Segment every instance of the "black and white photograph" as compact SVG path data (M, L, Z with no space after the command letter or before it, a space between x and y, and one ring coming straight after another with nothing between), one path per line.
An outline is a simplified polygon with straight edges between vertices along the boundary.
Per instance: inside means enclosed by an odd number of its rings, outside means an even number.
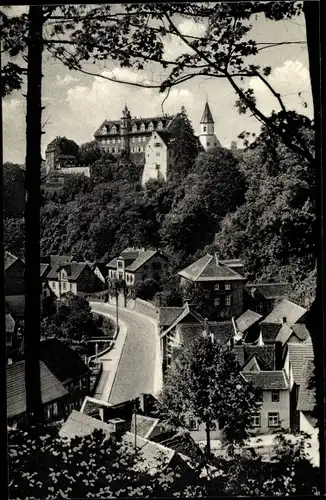
M289 1L269 0L190 2L1 5L2 191L3 316L4 432L3 447L7 468L5 492L10 500L146 498L325 496L325 407L324 378L325 298L321 86L321 3L317 0Z

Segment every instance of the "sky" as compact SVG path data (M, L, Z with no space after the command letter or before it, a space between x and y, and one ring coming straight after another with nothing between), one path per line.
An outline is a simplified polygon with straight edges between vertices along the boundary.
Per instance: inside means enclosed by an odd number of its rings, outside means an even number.
M43 104L45 108L43 114L44 134L42 138L42 151L43 159L47 144L57 136L65 136L79 144L93 140L94 133L105 120L116 120L120 118L122 109L126 103L133 117L148 117L160 115L162 111L161 105L165 96L156 89L143 89L122 84L68 70L61 62L54 60L45 52L43 66ZM222 146L229 147L232 141L237 141L241 145L238 135L243 131L259 133L261 124L251 115L239 115L235 107L237 97L228 83L223 79L197 77L172 89L168 98L164 104L164 113L177 113L183 104L196 132L200 133L200 121L207 98L215 123L215 133ZM269 81L282 96L287 107L312 118L313 112L310 84L307 48L305 44L286 45L262 51L256 60L263 65L269 65L273 68ZM26 93L26 87L9 95L2 100L3 116L3 160L23 164L25 160L25 121L26 103L22 94ZM250 36L258 42L301 41L306 39L304 18L300 16L292 20L272 22L259 17L252 21L253 27ZM84 69L112 77L129 81L150 80L159 80L164 71L159 68L150 67L140 74L131 68L121 68L109 61L106 68L100 68L92 63L84 65ZM252 80L248 83L254 88L258 105L263 112L268 113L279 108L275 99L259 81ZM180 19L178 26L183 33L195 36L204 33L205 27L199 23ZM171 59L176 57L185 50L173 36L165 47L165 57ZM12 15L18 15L27 10L28 6L12 6Z

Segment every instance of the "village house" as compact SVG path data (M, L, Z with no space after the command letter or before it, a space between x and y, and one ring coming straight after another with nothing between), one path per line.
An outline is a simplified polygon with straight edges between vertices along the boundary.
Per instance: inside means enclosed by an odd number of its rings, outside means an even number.
M138 283L147 279L160 277L168 268L168 260L159 252L155 250L148 250L133 247L124 249L119 256L112 259L106 266L108 269L108 280L117 280L125 282L129 294L131 293L131 289Z
M6 372L7 411L7 421L9 426L19 423L25 422L26 416L26 397L25 374L25 361L23 360L6 366ZM68 392L54 374L48 368L42 360L40 363L41 395L44 410L45 419L49 421L57 419L65 415L65 410L68 396Z
M307 311L306 309L284 298L282 301L278 303L268 315L259 323L260 329L260 342L265 343L275 342L276 340L281 340L286 336L288 342L300 338L300 336L304 339L310 334L305 327L300 325L304 325ZM288 334L292 336L291 340Z
M41 341L40 348L40 359L61 383L69 395L67 402L67 407L65 411L66 415L73 409L80 408L86 395L90 394L90 380L92 373L88 366L84 362L80 356L75 351L59 340L55 338L49 338Z
M269 314L276 305L283 299L288 299L292 292L291 284L287 283L258 283L256 284L247 284L244 293L244 301L245 307L265 316Z
M193 286L198 287L209 293L209 297L210 305L216 307L216 314L219 320L225 320L240 316L243 311L243 292L246 280L243 276L243 264L238 259L228 260L220 260L217 255L207 254L177 273L181 278L181 284L185 298L187 295L189 288Z
M45 278L50 288L59 299L62 295L70 292L76 295L80 292L85 293L90 293L103 290L103 284L99 277L94 272L88 263L71 261L72 262L56 262L47 273Z

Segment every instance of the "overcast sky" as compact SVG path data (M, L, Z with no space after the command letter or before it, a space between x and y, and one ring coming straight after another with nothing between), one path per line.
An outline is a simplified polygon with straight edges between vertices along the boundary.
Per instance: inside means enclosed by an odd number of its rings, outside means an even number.
M43 157L47 144L58 135L72 139L79 144L93 140L93 134L105 119L116 120L120 118L123 107L127 103L132 116L145 117L161 115L161 106L164 96L156 89L141 89L70 71L60 63L50 58L45 51L43 69L43 103L46 108L43 115L43 120L46 124L42 142L42 151ZM248 115L239 115L234 106L237 98L229 84L224 79L206 79L198 77L173 89L164 105L164 113L177 113L184 104L196 133L199 133L199 124L205 103L207 97L215 122L215 132L222 146L229 147L233 139L241 145L237 137L242 131L259 132L260 124L253 118ZM306 44L296 44L261 51L259 63L272 66L272 73L269 80L278 92L284 97L284 101L288 108L312 117L312 104ZM25 163L25 100L22 95L27 89L8 95L3 101L3 126L4 160L16 163ZM304 17L297 17L293 20L274 22L261 19L253 20L253 29L249 35L258 42L299 41L306 39ZM119 78L134 81L139 80L139 76L131 69L120 68L110 62L106 69L90 64L83 67L93 72L95 67L98 72ZM279 110L276 100L257 82L251 82L262 111L269 113L274 109ZM203 25L189 21L180 21L178 28L184 33L195 35L203 33ZM173 58L180 54L182 49L176 39L171 39L165 50L167 58ZM158 80L163 71L157 70L147 70L143 77ZM26 11L26 7L13 7L14 14ZM304 100L309 107L304 107Z

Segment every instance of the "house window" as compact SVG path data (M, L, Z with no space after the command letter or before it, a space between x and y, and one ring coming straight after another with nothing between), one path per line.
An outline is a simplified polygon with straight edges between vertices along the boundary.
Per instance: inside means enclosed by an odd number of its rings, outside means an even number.
M127 273L126 278L126 282L129 283L129 276Z
M280 398L279 395L279 391L277 390L273 390L271 394L272 403L273 402L279 402Z
M225 300L225 304L226 306L230 306L231 304L231 296L226 296Z
M231 290L231 286L230 283L225 283L225 290Z
M279 413L275 413L277 412L273 413L268 413L268 427L278 427L279 425Z
M257 389L256 392L256 402L261 403L263 402L263 391L261 389Z
M255 427L260 427L261 425L261 417L260 413L257 413L252 415L252 426Z
M66 290L66 282L63 282L62 285L62 289L65 290Z
M111 131L111 133L116 133L117 131L116 127L114 126L112 126Z
M116 140L115 142L115 138L112 139L112 144L115 144Z
M52 283L52 287L56 288L56 283L54 280Z
M117 264L118 268L122 268L123 266L123 262L122 261L118 261Z
M220 287L219 284L215 284L217 285L214 285L214 290L217 291L221 288Z
M156 143L155 142L154 147L161 147L161 144L160 143Z
M192 417L190 417L189 420L189 429L192 431L198 430L198 424L196 420Z
M207 146L210 146L210 142L207 142Z
M160 152L156 152L156 156L159 157L160 156Z
M220 304L220 298L218 297L217 296L214 300L214 304L215 306L219 306Z
M112 153L115 153L115 148L112 148Z
M159 170L160 169L160 165L158 164L156 164L156 170Z

